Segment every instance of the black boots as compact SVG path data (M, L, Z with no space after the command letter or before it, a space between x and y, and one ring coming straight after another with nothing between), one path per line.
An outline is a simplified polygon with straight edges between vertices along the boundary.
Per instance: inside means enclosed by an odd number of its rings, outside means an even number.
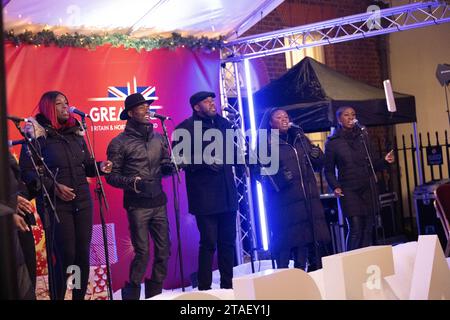
M139 300L140 296L140 292L141 290L140 286L137 286L130 283L126 282L125 286L123 287L121 291L122 293L122 300Z
M149 279L145 279L145 298L147 299L162 293L163 284L161 283L156 282Z
M137 286L128 282L127 281L125 285L122 289L122 300L139 300L140 296L140 292L141 290L140 286ZM162 293L162 289L163 285L162 283L155 282L149 279L145 279L145 298L147 299Z

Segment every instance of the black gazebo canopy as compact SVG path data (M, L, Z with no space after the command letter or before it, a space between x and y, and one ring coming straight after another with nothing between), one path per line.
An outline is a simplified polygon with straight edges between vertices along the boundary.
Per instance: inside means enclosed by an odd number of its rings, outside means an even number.
M337 108L341 106L352 106L356 111L358 119L363 125L370 126L387 125L416 122L415 99L412 95L394 93L397 111L393 113L388 112L384 90L379 88L368 85L350 78L311 58L306 57L292 68L285 74L254 93L255 106L259 119L268 108L280 107L286 110L294 122L302 126L305 132L314 132L327 131L336 124L334 115Z

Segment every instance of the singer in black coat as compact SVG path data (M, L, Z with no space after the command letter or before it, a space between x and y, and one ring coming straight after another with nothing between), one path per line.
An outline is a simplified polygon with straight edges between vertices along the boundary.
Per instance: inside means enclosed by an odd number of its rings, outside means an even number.
M107 148L108 159L113 162L113 168L111 174L106 178L109 184L124 191L123 198L123 203L127 213L131 240L135 254L129 268L129 279L121 291L123 300L138 300L140 296L141 282L145 276L151 253L149 237L151 237L153 244L153 262L151 274L151 278L145 280L145 298L149 298L161 293L163 288L163 283L166 277L170 255L170 238L169 223L167 215L167 198L162 185L162 177L173 173L173 166L170 160L167 146L163 136L153 130L153 125L150 121L151 113L149 106L154 100L147 100L139 93L135 93L128 96L125 101L125 107L119 116L123 120L127 120L125 130L111 141Z
M287 268L292 254L295 267L305 270L308 263L308 272L321 267L320 260L321 256L326 253L326 246L330 240L330 236L321 202L314 171L322 168L324 155L320 148L313 145L300 129L289 128L289 116L283 109L272 109L262 122L269 122L261 126L264 128L279 129L278 144L274 136L269 137L269 148L274 152L275 148L279 148L279 170L274 176L261 176L265 193L266 208L271 236L271 250L276 259L278 268Z
M72 290L72 297L75 301L84 299L87 287L89 275L89 254L92 231L92 204L87 177L95 177L95 168L97 164L100 172L109 173L111 169L111 162L107 161L96 164L89 154L84 138L84 132L80 125L70 113L66 96L62 93L57 91L51 91L43 94L38 104L39 112L35 118L31 118L26 130L30 136L34 138L33 143L40 155L32 154L34 160L44 175L42 182L46 187L55 206L60 223L57 223L56 218L50 207L45 205L43 196L37 196L37 208L46 230L46 241L52 244L55 257L55 278L49 281L55 295L52 299L64 299L66 290L67 268L72 265L80 267L80 287ZM42 195L41 182L36 172L26 146L21 149L20 160L20 166L23 179L29 188L35 188L36 193ZM55 182L48 174L39 158L42 158L55 178ZM50 256L48 262L53 262Z
M192 146L190 155L181 149L183 141L187 146L186 136L174 142L174 155L185 159L183 165L185 172L189 212L195 216L200 235L200 241L198 263L198 290L207 290L211 288L213 258L217 247L220 278L220 287L226 289L232 288L232 282L234 261L236 232L236 212L238 208L238 198L233 171L233 163L227 163L227 143L236 154L236 150L233 145L233 141L224 141L222 157L218 154L212 155L216 159L206 159L202 155L211 142L201 140L207 130L218 132L225 138L227 129L232 130L231 124L224 118L217 114L214 100L215 94L211 92L199 92L191 96L190 103L194 114L177 126L177 133L187 132ZM203 144L198 148L194 148L195 140ZM195 163L196 153L200 161Z
M356 114L352 107L340 107L335 114L339 125L335 133L328 138L325 147L325 158L324 171L326 179L330 187L339 199L343 213L346 218L349 229L347 237L347 251L372 245L374 219L378 209L378 195L376 190L375 179L367 157L367 153L363 142L366 143L375 171L383 170L394 161L392 153L388 153L384 159L376 159L372 151L366 130L355 125ZM334 174L337 168L338 175Z

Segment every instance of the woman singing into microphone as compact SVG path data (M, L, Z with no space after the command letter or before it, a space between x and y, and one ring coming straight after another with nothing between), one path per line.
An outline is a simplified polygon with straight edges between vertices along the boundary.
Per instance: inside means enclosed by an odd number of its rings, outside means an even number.
M281 109L275 108L267 112L261 123L261 128L270 129L278 129L278 139L268 134L269 149L279 148L279 169L277 173L269 178L261 176L262 183L265 191L265 198L271 236L271 251L277 262L277 268L287 268L291 257L294 257L294 267L303 269L309 272L321 267L320 257L327 253L326 245L331 240L319 194L315 177L314 170L321 170L323 161L323 154L320 148L313 145L301 130L292 127L287 112Z
M99 171L105 173L111 172L112 164L109 160L96 164L89 154L84 138L84 133L78 121L69 113L68 100L63 93L56 91L51 91L43 94L38 104L39 113L34 118L30 118L32 125L25 128L29 135L33 138L39 157L33 154L34 161L44 173L43 183L47 189L56 208L56 212L61 222L57 223L55 216L48 205L46 211L43 196L37 197L37 208L44 225L51 226L46 231L46 241L50 241L55 259L54 274L54 283L50 280L51 291L54 295L51 299L65 299L67 272L69 266L78 266L80 273L80 287L75 287L72 293L73 300L83 300L86 292L89 274L89 254L92 231L92 204L87 177L95 177L95 165L98 165ZM32 162L24 146L21 151L20 158L20 166L24 182L42 195L40 180L36 173ZM40 160L41 157L52 173L56 182L45 171ZM49 263L53 262L52 257L47 257ZM48 216L44 216L44 212L48 212Z
M377 209L378 197L376 190L374 172L384 169L395 160L391 150L383 159L374 160L366 131L355 125L357 123L355 110L350 106L337 108L336 115L338 127L335 133L329 137L325 145L325 156L324 171L326 179L330 187L339 199L343 213L346 218L349 231L347 235L347 251L372 245L374 218ZM336 178L335 168L338 173ZM368 153L370 157L369 162Z

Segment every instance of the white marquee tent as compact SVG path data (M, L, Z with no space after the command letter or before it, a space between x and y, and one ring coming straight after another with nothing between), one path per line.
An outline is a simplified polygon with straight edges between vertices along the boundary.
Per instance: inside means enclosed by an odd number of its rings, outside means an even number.
M49 28L55 32L77 32L87 34L94 32L116 32L138 37L170 34L174 31L184 35L215 37L224 36L231 39L239 36L281 4L284 0L128 0L41 0L37 1L23 0L2 0L4 7L4 29L22 33L25 29L32 31L40 31L44 28Z

